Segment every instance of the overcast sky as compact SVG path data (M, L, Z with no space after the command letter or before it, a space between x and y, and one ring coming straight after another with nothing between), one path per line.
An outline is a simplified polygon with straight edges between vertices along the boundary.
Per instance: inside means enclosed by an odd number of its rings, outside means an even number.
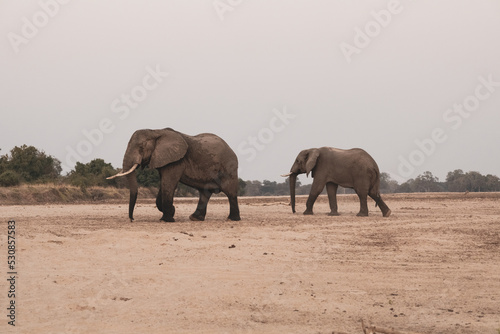
M72 169L76 160L86 163L98 157L120 168L129 137L137 129L171 127L189 135L212 131L226 140L239 157L239 172L242 179L283 181L279 174L288 172L298 152L306 148L328 146L343 148L361 147L372 155L382 170L401 182L429 170L443 182L447 172L457 169L500 175L500 0L355 1L351 0L159 0L155 1L109 0L43 0L35 1L1 0L0 5L0 112L0 154L6 154L15 146L32 145L61 160L65 173Z

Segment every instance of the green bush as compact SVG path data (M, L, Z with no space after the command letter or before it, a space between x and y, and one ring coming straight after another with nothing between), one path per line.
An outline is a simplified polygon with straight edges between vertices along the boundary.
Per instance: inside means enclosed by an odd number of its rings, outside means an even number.
M139 185L145 187L159 187L160 183L160 178L159 173L156 169L144 168L139 168L136 170L137 174L137 180Z
M71 171L68 176L68 180L71 185L79 187L83 190L88 187L99 186L117 186L117 179L109 180L105 178L115 174L116 172L110 163L106 163L103 159L95 159L85 164L78 162L76 164L74 170Z
M59 160L49 155L47 155L43 152L32 146L23 145L19 147L15 146L10 152L10 156L5 155L2 159L6 169L16 171L21 176L23 180L29 183L40 182L45 182L52 181L58 178L62 169L61 164Z
M0 186L8 187L11 186L16 186L20 184L21 178L19 174L14 171L10 170L8 170L0 174Z

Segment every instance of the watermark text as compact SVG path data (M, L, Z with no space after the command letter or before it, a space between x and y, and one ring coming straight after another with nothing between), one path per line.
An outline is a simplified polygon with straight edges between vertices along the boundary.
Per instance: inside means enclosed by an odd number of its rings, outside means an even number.
M264 127L258 131L255 135L250 135L238 145L238 152L241 154L246 156L246 160L249 162L253 161L256 157L258 151L263 151L274 139L276 134L282 132L291 121L296 118L296 115L289 113L285 107L281 110L273 109L273 115L270 119L267 127Z
M464 119L468 119L473 113L479 109L482 103L491 97L500 86L500 81L494 81L492 73L486 77L482 76L477 77L478 83L474 90L474 93L467 96L459 103L455 103L443 113L442 119L448 127L455 131L461 127ZM429 137L421 139L415 139L414 144L418 147L411 151L407 156L399 155L399 164L397 170L399 176L405 178L409 177L415 172L416 168L424 164L427 158L434 154L437 150L438 144L442 144L447 141L449 137L445 128L441 127L437 127L432 130Z
M18 32L8 32L7 37L15 53L19 54L21 45L26 45L39 34L40 30L47 26L51 20L59 13L61 6L70 2L70 0L40 0L38 3L40 8L30 18L26 17L21 17L21 26Z
M157 89L168 75L168 72L164 72L159 65L154 68L147 66L145 69L146 74L142 78L141 84L135 86L128 92L123 93L118 97L112 100L110 107L110 111L115 114L120 121L122 121L129 117L132 110L138 108L141 102L147 98L149 93ZM108 117L104 117L98 122L97 126L91 129L83 129L82 134L84 138L73 146L66 145L66 155L63 164L63 169L69 169L83 158L90 156L95 148L102 144L106 135L108 135L114 131L116 127L116 121Z

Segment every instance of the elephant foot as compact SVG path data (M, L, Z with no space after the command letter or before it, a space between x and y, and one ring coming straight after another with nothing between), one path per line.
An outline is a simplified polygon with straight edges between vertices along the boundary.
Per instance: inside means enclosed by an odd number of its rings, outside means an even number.
M175 222L175 219L172 217L167 217L163 216L160 220L160 221L167 222Z
M391 214L392 213L390 209L382 215L384 216L382 217L389 217Z
M359 217L367 217L368 215L368 213L360 212L356 215Z
M311 210L312 211L307 210L303 212L303 215L313 215L313 211Z
M229 215L227 219L229 220L236 221L240 221L241 219L239 215L235 216L237 215L231 216L233 215Z
M204 216L200 216L193 214L189 216L189 219L192 221L204 221L205 219L205 217Z
M341 215L337 212L332 212L328 213L328 216L339 216Z

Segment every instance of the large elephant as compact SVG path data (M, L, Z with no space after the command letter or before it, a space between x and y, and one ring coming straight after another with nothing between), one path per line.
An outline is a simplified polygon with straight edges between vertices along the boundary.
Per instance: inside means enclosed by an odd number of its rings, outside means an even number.
M313 205L318 196L326 186L331 212L328 214L334 216L339 215L336 196L338 186L354 189L359 197L360 203L360 210L357 216L368 216L367 197L369 195L379 207L384 217L390 216L391 211L382 199L379 192L380 182L380 175L378 167L373 158L364 150L357 148L346 150L328 147L321 147L304 150L299 153L289 173L281 176L289 177L291 202L292 210L295 214L295 188L297 175L312 172L313 182L312 187L306 205L305 215L309 215L313 214Z
M196 209L189 219L196 221L204 221L206 213L207 204L212 194L222 192L226 194L229 200L230 208L229 219L237 221L240 217L237 195L239 185L237 172L238 164L237 156L224 140L213 134L207 133L191 136L178 132L170 128L155 130L146 129L135 131L130 140L123 161L123 171L111 177L126 176L130 187L129 218L133 222L133 213L137 197L138 187L135 170L138 166L154 168L158 170L160 175L160 189L156 201L157 208L163 213L161 221L174 222L175 209L173 205L174 192L179 182L199 190L199 201Z

